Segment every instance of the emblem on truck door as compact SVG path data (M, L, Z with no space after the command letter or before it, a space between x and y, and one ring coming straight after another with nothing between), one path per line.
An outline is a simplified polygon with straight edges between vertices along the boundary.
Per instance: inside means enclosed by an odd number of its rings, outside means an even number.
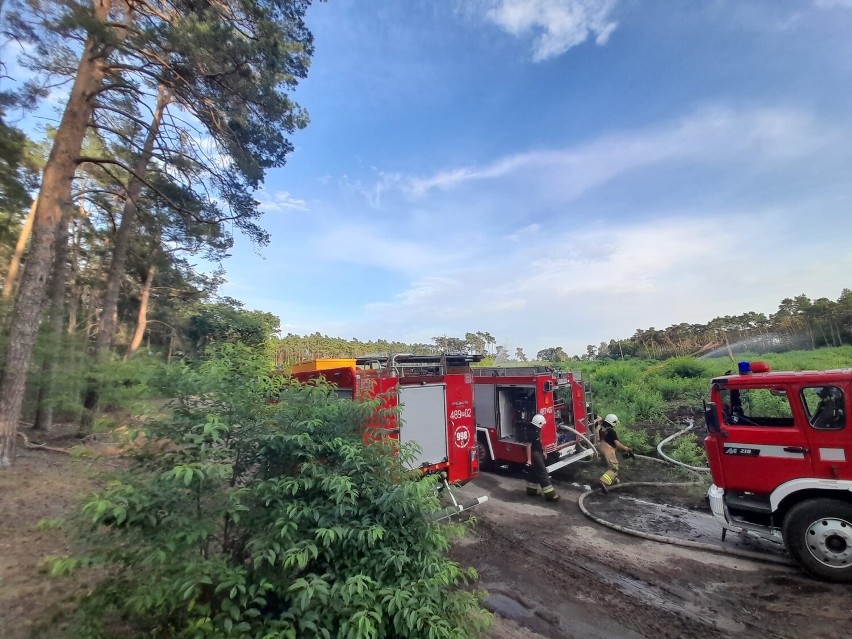
M456 445L460 448L465 448L468 443L470 438L470 434L466 426L460 425L455 430L454 438Z

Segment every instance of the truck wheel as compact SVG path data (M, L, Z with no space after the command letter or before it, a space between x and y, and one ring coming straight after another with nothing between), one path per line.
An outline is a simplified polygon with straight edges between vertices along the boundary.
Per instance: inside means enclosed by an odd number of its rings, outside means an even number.
M788 550L800 566L809 574L820 579L835 582L852 582L852 504L843 501L827 498L820 498L802 502L791 508L783 522L783 537Z
M484 471L493 471L495 464L490 454L488 446L482 437L478 437L477 440L477 449L480 469Z

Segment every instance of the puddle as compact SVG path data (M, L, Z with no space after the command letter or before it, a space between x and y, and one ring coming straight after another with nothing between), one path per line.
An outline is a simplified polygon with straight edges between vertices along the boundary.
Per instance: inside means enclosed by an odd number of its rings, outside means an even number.
M671 537L681 540L708 544L724 548L762 552L778 557L786 557L787 553L782 545L745 533L728 532L725 541L722 541L722 528L710 514L681 507L658 503L626 494L615 494L607 497L594 495L586 499L586 507L594 516L635 531Z

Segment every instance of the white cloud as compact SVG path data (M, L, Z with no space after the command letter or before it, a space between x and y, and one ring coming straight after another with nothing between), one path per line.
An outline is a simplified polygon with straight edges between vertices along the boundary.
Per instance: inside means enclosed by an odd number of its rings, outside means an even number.
M424 178L385 173L369 192L374 196L370 201L377 204L378 196L398 188L419 199L434 190L453 190L477 181L499 181L511 176L520 176L540 184L563 200L571 200L626 173L665 162L726 162L743 163L770 168L776 163L802 157L819 149L833 139L833 132L818 127L809 113L787 108L757 108L737 110L727 107L707 107L682 118L642 130L610 134L586 144L558 149L524 152L500 158L488 164L446 169Z
M535 36L533 60L540 61L555 57L593 37L598 45L604 45L618 24L610 19L617 0L487 0L481 4L485 19L492 22L510 34L519 37Z
M562 345L570 354L584 352L586 344L631 336L636 328L664 328L674 322L705 323L717 315L773 311L782 298L805 291L810 295L836 297L852 260L852 254L840 260L833 249L812 251L821 240L801 235L801 219L810 206L797 206L787 209L696 211L598 228L592 223L538 235L533 251L527 243L476 261L463 268L432 263L401 292L380 302L364 304L367 321L351 330L372 330L386 336L406 335L406 341L426 341L439 334L462 336L466 331L487 330L508 347L522 346L529 355L549 346ZM797 251L787 250L791 233L799 235ZM847 236L852 224L844 223L837 233ZM823 281L826 291L816 291L814 284Z
M269 191L263 190L257 193L259 204L258 208L265 213L280 213L293 210L302 211L306 211L310 209L304 200L293 197L288 191L278 191L270 193Z
M838 7L847 8L852 8L852 0L815 0L815 5L819 8L830 8Z

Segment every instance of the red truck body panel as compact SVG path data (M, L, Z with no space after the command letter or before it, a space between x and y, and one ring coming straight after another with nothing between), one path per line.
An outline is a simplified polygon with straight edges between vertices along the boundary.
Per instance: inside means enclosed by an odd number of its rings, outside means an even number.
M580 373L556 371L545 367L494 367L490 368L474 368L474 398L477 432L481 443L495 463L530 464L530 447L524 436L527 425L535 414L542 414L546 420L541 432L541 440L546 455L556 460L573 453L576 448L576 435L565 428L566 425L583 434L588 432L584 386Z
M340 396L357 401L382 397L382 409L398 409L390 414L383 414L374 425L384 431L387 436L403 442L415 442L420 450L413 464L424 473L445 473L448 483L463 484L478 476L479 470L473 412L473 395L472 374L462 366L438 365L439 358L417 358L417 364L432 363L429 367L403 365L381 368L363 368L357 363L353 366L297 372L292 376L302 382L322 378L336 385Z
M767 495L782 484L800 478L827 479L831 480L852 479L852 427L846 423L847 404L852 390L852 370L767 372L732 375L714 378L709 399L719 408L720 432L709 432L704 442L715 486L726 489ZM836 389L832 391L845 405L836 407L835 424L817 424L819 417L816 413L820 394L825 388Z

